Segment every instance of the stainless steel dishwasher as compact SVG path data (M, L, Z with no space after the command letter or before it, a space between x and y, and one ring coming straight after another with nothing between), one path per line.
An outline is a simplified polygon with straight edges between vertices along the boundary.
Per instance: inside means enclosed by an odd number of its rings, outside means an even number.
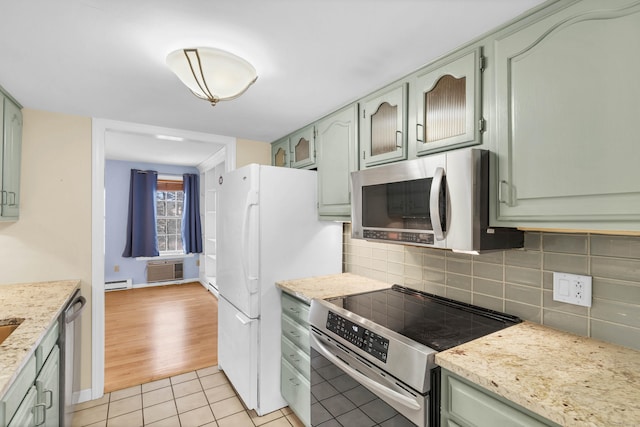
M60 425L66 427L71 426L73 411L73 393L80 390L80 360L81 342L80 317L86 304L86 299L81 294L80 288L73 295L60 317L60 330L62 331L60 339L60 346L62 359L60 365L60 388L61 392L60 407Z

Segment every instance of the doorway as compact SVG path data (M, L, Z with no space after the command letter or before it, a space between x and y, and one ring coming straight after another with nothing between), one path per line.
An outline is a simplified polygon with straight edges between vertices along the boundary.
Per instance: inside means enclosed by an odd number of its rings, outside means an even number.
M91 361L92 381L91 396L84 395L80 396L80 401L96 399L102 396L104 389L104 370L105 366L104 351L105 336L104 332L105 320L105 256L104 252L105 230L105 185L105 155L107 143L118 137L135 138L146 141L171 141L185 145L189 142L204 144L215 144L220 147L216 153L196 166L201 173L214 167L219 164L234 165L236 153L234 138L210 134L100 119L94 119L92 123L92 279L91 311L92 315L92 350ZM199 280L201 284L206 285L204 270L201 267ZM142 150L143 155L147 158L156 151ZM182 151L178 148L176 154Z

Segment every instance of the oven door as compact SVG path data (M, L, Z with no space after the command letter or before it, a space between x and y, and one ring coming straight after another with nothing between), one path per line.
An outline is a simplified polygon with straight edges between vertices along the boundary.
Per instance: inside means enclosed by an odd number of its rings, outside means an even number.
M366 361L322 333L312 328L311 333L311 426L330 425L338 425L351 427L387 425L400 426L415 426L424 427L428 425L429 405L429 394L423 395L414 391L409 387L387 373Z

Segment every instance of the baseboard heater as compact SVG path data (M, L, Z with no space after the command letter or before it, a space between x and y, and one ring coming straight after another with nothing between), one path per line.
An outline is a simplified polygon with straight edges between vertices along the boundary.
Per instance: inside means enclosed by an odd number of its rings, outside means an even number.
M114 290L118 290L131 289L132 287L132 279L130 278L128 279L119 280L113 281L106 281L105 284L105 290L107 291Z
M183 279L183 260L164 260L160 261L147 261L147 282L149 283L166 281L179 280Z

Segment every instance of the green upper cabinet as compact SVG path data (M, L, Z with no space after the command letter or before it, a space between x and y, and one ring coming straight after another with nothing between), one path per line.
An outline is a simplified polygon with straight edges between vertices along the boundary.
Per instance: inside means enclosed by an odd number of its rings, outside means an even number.
M299 169L303 168L308 169L316 167L315 129L314 125L310 125L290 135L289 140L291 159L290 167Z
M288 137L282 139L272 143L271 148L271 162L273 166L284 167L290 167L289 139Z
M407 119L408 85L405 81L387 87L365 98L360 101L360 131L359 148L361 157L360 162L360 168L364 169L368 167L399 160L407 159Z
M318 181L318 213L321 219L349 221L351 213L350 206L351 201L350 192L350 173L358 169L358 151L357 142L358 128L357 105L354 104L323 119L317 123L317 136L316 140Z
M627 0L587 0L573 3L549 15L528 22L528 26L505 31L494 40L496 130L495 143L498 160L497 199L494 204L497 223L540 228L575 228L601 230L640 230L640 149L637 123L640 115L640 2Z
M2 150L0 154L0 189L1 193L0 210L0 220L9 221L14 221L18 219L19 215L20 187L20 174L22 131L22 113L20 107L0 91L0 114L3 118L2 127Z
M430 153L481 143L481 134L484 129L484 120L482 116L482 80L483 60L481 48L470 50L459 52L417 73L411 89L411 97L414 103L415 121L415 152L418 156Z

